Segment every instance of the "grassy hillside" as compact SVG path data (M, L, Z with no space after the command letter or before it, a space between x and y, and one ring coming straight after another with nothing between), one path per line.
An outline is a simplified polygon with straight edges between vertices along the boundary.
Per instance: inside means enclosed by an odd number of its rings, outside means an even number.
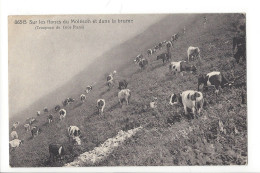
M18 127L18 134L21 139L25 139L25 144L10 154L10 165L14 167L61 166L72 160L81 153L91 150L109 138L114 137L118 131L131 129L135 127L144 126L143 130L133 137L126 141L124 145L115 150L105 161L101 162L96 166L119 166L176 165L214 165L247 164L247 108L240 105L240 95L241 89L237 87L230 89L226 88L222 90L218 103L212 93L207 95L206 99L208 104L199 119L194 119L184 116L183 107L169 106L169 98L170 94L190 89L197 90L197 78L200 73L207 73L214 70L222 71L230 80L245 73L245 65L233 65L232 50L232 38L235 34L234 26L239 23L241 16L237 14L210 14L206 16L209 21L207 27L203 29L203 15L171 15L149 28L143 33L107 53L108 60L102 63L109 64L102 75L116 68L118 72L115 80L126 79L132 92L132 97L128 106L119 107L117 96L118 91L117 86L108 91L101 76L91 93L87 95L87 99L85 103L78 101L66 107L67 115L65 121L59 122L57 113L54 114L55 118L53 124L47 124L47 114L36 118L43 131L36 139L31 139L30 133L26 133L22 127ZM140 53L146 54L147 49L152 47L157 43L164 40L169 40L171 35L180 31L185 24L186 34L182 34L171 51L173 61L186 60L186 51L189 46L198 46L201 50L202 62L193 62L198 68L198 74L185 73L184 76L168 74L168 65L162 65L162 61L156 61L156 54L149 58L149 67L142 71L133 62L133 57ZM66 144L66 157L62 162L48 163L48 144L54 142ZM67 127L71 125L77 125L82 131L82 146L72 146L68 145ZM78 97L83 91L83 86L79 85L80 78L88 74L83 72L73 79L76 84L70 83L73 89L70 96ZM106 102L105 112L104 116L99 116L96 111L96 102L97 98L104 98ZM154 110L148 107L153 95L158 98L158 108ZM219 125L219 119L223 122L225 131L221 132ZM247 80L243 78L235 83L243 83ZM164 47L158 54L166 51Z

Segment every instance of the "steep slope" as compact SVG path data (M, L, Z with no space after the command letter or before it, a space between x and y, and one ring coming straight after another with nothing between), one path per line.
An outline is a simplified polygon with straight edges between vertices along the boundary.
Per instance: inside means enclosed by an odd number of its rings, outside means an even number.
M233 67L231 46L234 33L233 26L241 16L237 14L212 14L207 15L209 23L205 29L202 24L202 15L187 15L181 23L177 23L181 16L169 16L139 35L123 44L120 50L116 49L112 50L107 62L113 62L108 70L112 70L120 65L116 79L126 79L132 92L130 104L121 108L118 103L117 95L118 91L116 86L109 91L104 84L104 79L97 81L93 91L88 95L85 104L78 101L66 107L68 115L64 121L59 122L57 113L54 114L55 118L53 124L46 124L46 114L36 118L43 131L35 140L20 127L20 137L25 139L25 144L10 154L10 165L15 167L42 166L61 166L71 161L81 153L91 150L108 139L115 136L119 130L128 130L136 127L143 126L143 130L134 137L130 139L122 146L117 149L104 161L98 164L99 166L128 165L186 165L245 164L247 160L247 122L246 107L240 107L239 88L224 89L217 103L214 97L207 96L208 105L199 119L192 119L183 115L183 107L173 107L168 104L170 94L190 89L197 89L197 74L168 75L168 65L163 66L161 61L156 61L156 54L148 58L150 64L145 70L141 70L133 62L133 57L140 53L146 54L146 50L152 47L157 43L164 40L169 40L171 35L179 31L185 24L187 33L181 35L171 52L174 61L185 59L188 46L197 46L201 48L202 62L194 62L198 68L198 73L207 73L214 70L221 70L230 78L236 77L245 72L245 66L239 66ZM48 163L48 145L54 142L66 144L66 157L62 162ZM67 129L68 125L77 125L82 131L82 146L72 146L68 145ZM106 102L105 115L101 116L97 115L96 108L96 102L97 98L104 98ZM71 84L72 91L71 96L79 96L85 87ZM153 110L148 107L151 97L155 95L158 99L158 110ZM219 120L223 121L225 132L221 133L218 125ZM81 81L81 77L77 77L76 81ZM125 59L119 64L118 59ZM233 132L236 128L238 133ZM159 52L164 52L165 48ZM79 75L84 77L84 73Z

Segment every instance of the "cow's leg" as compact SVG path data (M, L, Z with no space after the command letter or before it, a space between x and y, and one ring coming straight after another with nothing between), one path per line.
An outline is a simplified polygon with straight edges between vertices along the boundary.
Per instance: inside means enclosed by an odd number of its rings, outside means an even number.
M184 111L185 115L188 115L187 107L185 105L184 107Z
M196 112L195 107L192 108L193 120L195 118L196 114Z

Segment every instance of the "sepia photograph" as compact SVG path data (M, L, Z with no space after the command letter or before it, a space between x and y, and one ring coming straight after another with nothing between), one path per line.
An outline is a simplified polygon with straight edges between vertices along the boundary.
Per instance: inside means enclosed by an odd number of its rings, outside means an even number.
M246 13L182 13L153 14L40 15L9 15L8 20L8 75L9 119L9 166L13 168L19 167L72 167L163 166L203 166L248 165L247 71L246 30Z

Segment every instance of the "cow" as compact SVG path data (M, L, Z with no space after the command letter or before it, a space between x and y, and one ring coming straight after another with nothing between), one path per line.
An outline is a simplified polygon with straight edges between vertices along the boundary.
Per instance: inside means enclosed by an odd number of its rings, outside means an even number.
M143 56L144 55L141 54L137 55L137 56L134 61L134 62L138 64L141 60L143 57Z
M90 84L88 87L87 85L85 92L86 90L87 95L93 88Z
M189 61L191 60L189 59L194 60L195 57L201 59L200 54L200 49L198 47L194 47L190 46L187 51L188 61Z
M48 117L48 122L49 124L53 122L53 115L51 113Z
M127 105L129 104L129 100L131 96L131 91L128 89L124 89L118 92L118 97L120 105L124 106L123 105L123 101L125 101Z
M14 139L18 139L18 135L16 131L12 131L10 135L12 140Z
M80 99L83 103L85 101L86 97L86 95L82 94L80 95Z
M61 109L59 112L60 118L60 120L64 119L66 116L66 110L65 109Z
M195 65L191 65L185 61L179 61L177 62L171 62L171 64L169 66L169 71L170 73L174 72L172 73L176 74L176 72L180 72L182 76L184 71L188 71L192 73L193 73L197 71L197 67Z
M126 81L127 80L122 80L120 81L119 82L119 87L118 88L119 90L126 89L128 84Z
M63 103L64 106L68 105L74 102L76 100L71 98L66 98L64 102Z
M68 129L69 141L70 141L72 137L73 141L74 142L78 145L81 145L81 141L79 137L80 137L81 133L79 128L76 126L70 126Z
M166 44L167 49L171 48L173 45L171 41L168 41Z
M57 159L57 157L61 160L63 155L65 154L63 145L59 144L49 144L49 152L50 156L49 159L50 161L54 161L56 156Z
M165 62L169 62L170 57L171 58L169 54L167 53L163 53L157 56L157 60L163 59L162 60L164 65Z
M48 108L46 107L45 106L43 110L45 114L46 113L48 112Z
M110 80L106 82L106 84L110 89L112 87L114 83L113 80Z
M39 135L39 132L41 132L41 130L38 126L34 126L33 128L32 126L31 132L33 139L34 137Z
M200 85L203 84L203 88L206 89L208 89L209 86L214 86L215 88L215 94L218 96L220 87L222 88L226 86L227 86L231 87L232 85L222 73L218 71L214 71L204 75L200 75L198 79L198 92L200 89Z
M34 118L30 118L29 120L29 124L31 125L37 120Z
M37 113L37 116L40 116L40 111L35 112Z
M148 57L152 55L154 53L152 49L148 49L147 52Z
M15 139L9 142L9 148L11 151L15 149L16 148L17 148L22 144L25 142L23 140Z
M193 114L193 119L196 115L196 114L200 115L200 113L204 105L205 105L204 102L203 94L201 92L192 90L188 90L181 93L175 94L175 93L171 95L169 104L172 105L174 105L179 103L184 106L185 115L189 114L187 108L191 109Z
M99 115L102 115L104 110L105 104L105 100L103 99L98 99L97 102L97 106L96 106L98 110Z
M144 58L142 58L139 62L138 64L141 69L145 69L145 68L148 64L148 60Z
M15 129L19 126L20 122L15 122L12 127L12 129Z
M30 129L30 124L25 124L24 126L26 131L29 131Z
M159 50L163 49L162 48L162 43L161 41L158 45Z
M233 56L235 59L238 65L240 59L243 58L241 59L245 61L246 59L246 40L244 36L240 36L238 37L234 37L233 40Z
M60 110L61 107L58 105L57 106L56 104L55 109L56 112Z
M171 40L172 42L177 41L177 40L179 36L179 34L174 34L173 36L172 34Z

